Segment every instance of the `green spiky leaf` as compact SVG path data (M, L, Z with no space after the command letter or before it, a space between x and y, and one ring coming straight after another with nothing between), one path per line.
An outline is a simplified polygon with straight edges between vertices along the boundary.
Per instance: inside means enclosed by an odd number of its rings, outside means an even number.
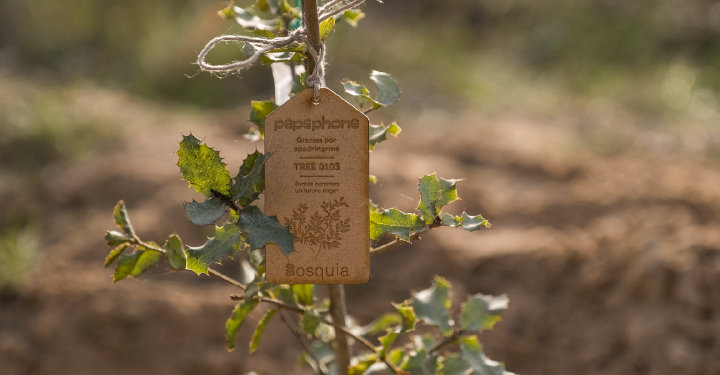
M403 332L413 331L417 322L417 317L412 306L409 300L399 304L392 303L393 305L400 315L402 319L402 328L401 326Z
M214 237L208 239L205 244L197 247L190 247L187 251L187 268L198 274L204 273L208 275L208 266L221 260L223 256L231 255L237 248L240 237L239 229L235 224L229 223L221 227L215 226L216 233Z
M320 35L322 42L325 42L330 35L331 35L334 30L335 24L335 19L332 17L330 17L320 23L319 27Z
M268 323L270 321L277 311L278 310L272 309L267 312L259 322L252 336L251 340L249 344L249 352L251 353L255 352L258 348L263 334Z
M216 191L227 196L230 186L230 175L226 168L225 164L220 157L219 153L206 145L202 144L200 140L191 134L183 137L177 152L178 158L178 165L182 172L184 179L188 181L191 186L208 198L212 196L212 190Z
M359 21L365 17L365 15L361 10L357 9L352 9L345 11L342 16L343 20L349 24L353 27L357 27Z
M398 337L399 332L389 329L388 329L386 334L378 338L378 340L381 344L378 352L380 357L384 357L388 350Z
M444 278L436 276L431 287L416 293L412 299L412 306L417 318L428 324L436 326L445 334L452 333L452 323L449 310L451 306L450 291L451 284Z
M255 206L248 206L240 215L240 222L246 235L248 244L254 249L259 249L264 247L266 243L276 243L285 256L289 256L294 250L294 242L295 236L290 232L288 228L282 225L275 216L270 217L266 216Z
M482 350L482 346L477 337L473 335L460 338L459 341L461 353L460 357L467 362L472 369L474 374L493 375L512 375L512 373L505 371L501 363L491 360L485 356Z
M291 286L291 290L297 300L297 302L304 305L309 306L313 305L314 299L314 284L294 284Z
M220 199L212 198L202 202L195 202L197 201L188 202L184 204L186 215L193 224L200 225L210 225L215 223L225 212L225 204Z
M257 199L260 193L264 192L265 182L264 176L266 162L271 154L265 154L255 151L247 156L234 179L234 183L230 190L230 194L235 201L236 199L241 206L245 206Z
M320 316L313 310L311 309L304 312L301 323L304 330L308 336L314 335L321 321Z
M387 139L387 133L396 137L402 129L394 122L387 126L381 125L375 125L371 124L369 128L369 148L371 152L374 149L375 145Z
M105 236L106 243L110 246L117 246L126 243L131 242L133 239L129 237L124 233L117 231L111 230L107 230Z
M114 282L120 281L128 276L138 277L151 266L157 263L163 253L145 248L139 247L136 251L131 254L121 256L118 262L114 276Z
M177 270L185 270L187 261L185 251L184 251L182 242L179 236L173 233L168 239L164 245L168 262L172 269Z
M442 369L442 375L465 375L473 373L469 363L456 354L447 354L442 361L443 366Z
M459 180L438 178L435 173L425 176L419 179L418 189L420 193L421 199L418 206L418 210L422 212L424 221L428 224L433 223L440 214L442 207L458 199L456 184Z
M384 233L389 233L397 236L404 240L409 240L411 232L421 232L428 229L427 225L416 215L403 212L395 208L380 211L370 212L370 238L378 240Z
M363 335L368 334L375 334L386 331L388 328L402 324L403 319L399 314L391 313L386 313L369 324L363 327L361 331Z
M354 81L348 80L344 80L342 83L345 92L349 94L354 97L360 106L361 109L368 106L372 109L381 108L383 104L372 98L369 91L367 87Z
M122 243L110 251L108 255L106 256L104 264L104 267L107 267L111 264L128 248L133 245L130 243Z
M251 106L250 121L257 125L260 131L261 137L264 137L265 127L265 118L273 111L278 108L278 107L273 100L261 101L256 101L251 101Z
M496 296L477 294L469 297L467 301L462 305L460 317L461 328L464 330L484 330L491 329L501 319L499 314L508 307L509 300L506 295Z
M387 73L373 70L370 75L370 79L374 82L378 90L377 102L381 102L383 106L389 106L397 102L400 92L397 82Z
M257 305L259 301L250 299L252 300L244 300L241 304L236 305L230 317L226 322L225 329L226 348L230 351L234 350L236 345L236 338L240 327L247 316Z
M116 205L113 212L115 221L116 223L123 231L128 237L134 237L135 235L127 213L124 201L120 200Z
M460 216L455 216L445 213L442 217L442 225L447 226L456 227L460 227L470 232L490 227L489 221L485 219L480 215L473 216L469 215L464 211Z

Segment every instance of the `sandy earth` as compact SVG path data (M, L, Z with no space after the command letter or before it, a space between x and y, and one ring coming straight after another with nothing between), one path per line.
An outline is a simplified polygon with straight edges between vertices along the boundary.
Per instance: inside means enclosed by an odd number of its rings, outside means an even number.
M380 181L370 192L377 204L411 210L416 203L416 178L433 170L445 178L464 178L458 187L463 200L450 206L450 212L480 212L494 224L491 230L476 234L441 227L414 244L372 258L372 283L347 287L349 310L362 323L391 308L389 302L407 298L410 290L428 287L434 273L453 281L456 301L466 293L508 293L511 303L501 323L482 338L488 354L519 374L720 374L720 173L715 165L675 155L648 158L624 155L602 158L577 146L572 128L545 125L523 118L480 119L470 114L459 114L454 122L468 124L452 130L447 138L423 122L407 126L399 139L380 145L371 156L371 171ZM234 304L226 296L234 291L225 284L157 267L144 278L113 284L102 262L107 251L101 236L113 225L111 211L116 201L123 198L142 237L160 240L176 230L189 243L201 243L204 234L185 220L180 202L195 197L180 178L173 155L181 134L191 131L222 152L233 170L255 145L243 142L246 112L204 113L152 105L121 95L87 87L69 92L68 105L119 126L113 142L99 151L76 161L44 166L40 191L31 196L10 179L0 185L0 203L42 210L41 253L36 268L18 290L0 295L0 361L3 374L240 374L252 370L265 374L308 373L297 366L298 347L282 325L271 326L258 352L250 357L244 348L251 326L242 331L238 351L229 354L223 347L223 324Z

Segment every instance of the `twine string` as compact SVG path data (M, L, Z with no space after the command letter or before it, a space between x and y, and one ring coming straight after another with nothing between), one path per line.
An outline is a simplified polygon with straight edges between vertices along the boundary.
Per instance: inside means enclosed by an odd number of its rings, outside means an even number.
M319 91L323 84L325 71L324 63L326 50L323 42L317 50L310 41L305 27L301 27L286 36L271 38L263 38L240 35L222 35L211 39L199 53L197 59L197 63L201 70L215 73L228 74L249 68L256 63L261 56L275 49L284 47L293 43L301 43L305 45L307 52L316 63L314 69L307 77L307 85L314 88L313 103L319 99ZM206 58L209 52L220 43L228 42L238 42L250 44L254 50L253 54L243 60L236 60L229 63L216 65L206 62ZM331 0L319 9L319 22L339 15L350 9L355 8L363 4L366 0L353 0L349 2L345 0Z

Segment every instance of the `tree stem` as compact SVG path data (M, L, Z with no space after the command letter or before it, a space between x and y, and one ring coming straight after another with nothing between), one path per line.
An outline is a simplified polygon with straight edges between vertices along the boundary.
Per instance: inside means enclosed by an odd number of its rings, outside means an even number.
M334 323L344 327L346 326L346 308L344 292L344 286L341 284L331 284L327 286L330 302L330 312ZM336 357L338 369L338 374L342 375L346 375L350 364L350 349L349 351L347 336L343 331L337 329L335 330L336 352Z

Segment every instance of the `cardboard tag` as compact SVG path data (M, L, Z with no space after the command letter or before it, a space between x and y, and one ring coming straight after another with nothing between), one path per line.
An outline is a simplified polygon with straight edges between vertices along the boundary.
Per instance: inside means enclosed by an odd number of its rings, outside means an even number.
M295 251L287 258L274 243L266 245L266 277L270 283L289 283L338 284L367 282L369 277L369 260L368 155L368 139L369 123L367 117L329 89L323 88L319 91L320 104L312 104L313 89L305 89L267 116L265 123L265 152L273 154L266 163L265 180L265 209L268 216L273 215L295 235Z

